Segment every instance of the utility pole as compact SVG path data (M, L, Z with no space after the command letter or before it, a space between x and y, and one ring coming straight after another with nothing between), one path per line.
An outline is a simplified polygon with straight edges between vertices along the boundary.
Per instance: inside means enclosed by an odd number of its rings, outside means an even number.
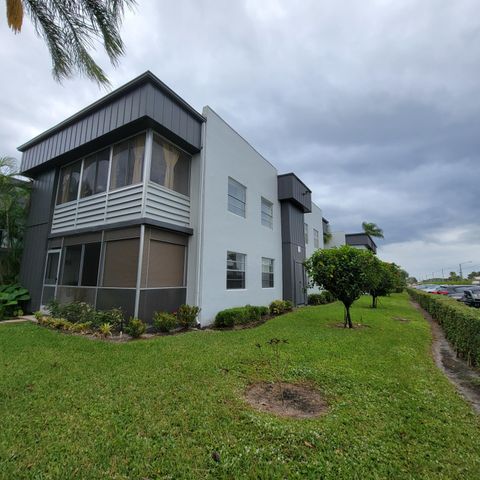
M463 262L459 263L459 268L460 278L463 278L462 266L463 264L472 263L472 261L465 261L467 262Z

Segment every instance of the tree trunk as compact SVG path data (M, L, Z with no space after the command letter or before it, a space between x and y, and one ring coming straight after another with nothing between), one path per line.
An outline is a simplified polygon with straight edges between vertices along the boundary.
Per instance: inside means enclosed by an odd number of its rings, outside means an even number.
M350 314L350 305L345 305L345 309L344 326L346 328L353 328L353 326Z
M371 308L377 308L377 297L376 295L372 295L372 303Z

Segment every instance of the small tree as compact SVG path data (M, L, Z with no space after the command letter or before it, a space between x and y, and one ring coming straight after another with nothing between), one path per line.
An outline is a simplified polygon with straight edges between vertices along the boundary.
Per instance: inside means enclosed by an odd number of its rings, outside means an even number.
M395 264L392 264L381 261L375 257L370 265L368 273L369 292L372 297L372 308L377 308L377 303L378 297L387 295L395 290L397 281L397 273Z
M27 216L30 185L25 182L19 181L15 176L17 172L14 159L7 157L0 157L0 213L1 247L5 248L6 252L2 257L0 261L0 283L12 283L17 281L18 277L23 246L23 235L25 228Z
M350 312L350 308L353 303L357 299L368 290L369 270L375 258L371 252L346 245L341 247L325 250L316 250L309 259L305 261L305 266L312 283L328 291L344 304L345 309L344 326L351 328L353 327Z

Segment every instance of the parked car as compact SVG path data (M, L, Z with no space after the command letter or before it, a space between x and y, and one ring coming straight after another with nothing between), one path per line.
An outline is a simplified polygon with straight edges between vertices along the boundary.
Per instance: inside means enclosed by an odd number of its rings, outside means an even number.
M475 292L470 289L471 290L465 290L465 298L464 303L469 306L477 308L480 308L480 291L475 291Z
M465 292L466 290L470 290L475 293L480 293L480 286L470 285L465 285L461 286L449 286L448 289L449 293L448 294L449 297L459 301L464 301L465 297Z
M425 292L429 292L438 287L438 285L432 284L421 284L423 285L418 285L416 288L420 290Z

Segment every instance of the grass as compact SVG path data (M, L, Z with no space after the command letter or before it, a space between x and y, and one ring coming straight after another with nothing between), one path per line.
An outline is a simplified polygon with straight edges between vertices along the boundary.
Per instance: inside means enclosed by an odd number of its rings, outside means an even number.
M272 320L256 329L221 332L206 331L118 345L63 334L30 324L0 325L0 479L74 479L183 479L302 478L350 479L478 479L480 475L480 420L433 364L429 351L431 338L428 325L409 304L406 294L380 299L378 310L369 309L370 298L363 298L353 307L353 320L371 327L350 331L330 326L343 318L340 304L304 308ZM281 348L288 381L316 384L331 405L326 416L309 420L282 419L250 409L241 398L245 387L254 380L269 380L276 375L256 343L264 344L273 337L289 339ZM221 455L219 464L211 458L214 450ZM408 318L409 323L397 321L392 317Z

